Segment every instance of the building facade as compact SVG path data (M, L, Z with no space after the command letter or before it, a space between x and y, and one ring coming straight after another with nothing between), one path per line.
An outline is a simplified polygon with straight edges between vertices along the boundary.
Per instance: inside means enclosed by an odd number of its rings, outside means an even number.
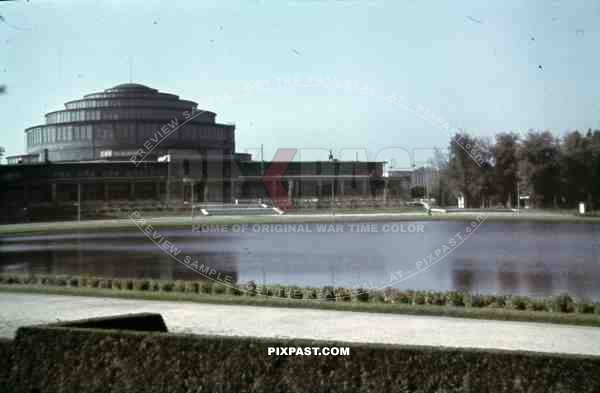
M261 200L291 210L312 207L364 207L401 202L403 198L394 184L386 179L383 173L383 162L340 161L282 162L251 161L248 154L235 152L235 125L215 123L216 114L198 109L196 103L138 84L122 84L103 92L86 95L83 99L67 102L64 109L46 114L46 124L26 129L27 154L7 158L8 165L0 165L0 185L1 221L6 222L41 220L110 217L112 213L140 209L171 211L186 211L198 204L213 202L229 204L236 200ZM398 187L406 186L403 179Z
M235 126L216 123L216 113L199 109L196 102L181 99L176 95L164 93L140 84L122 84L101 92L86 95L81 99L67 102L64 109L45 114L45 124L25 129L27 153L43 155L47 150L47 159L54 162L100 160L127 160L136 154L144 144L161 142L145 159L155 160L169 149L184 148L202 151L209 149L222 150L224 155L230 155L234 152L235 142Z

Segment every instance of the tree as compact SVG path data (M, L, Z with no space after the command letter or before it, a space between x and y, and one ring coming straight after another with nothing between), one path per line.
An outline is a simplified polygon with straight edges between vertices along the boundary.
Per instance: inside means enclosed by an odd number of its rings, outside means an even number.
M516 190L518 170L518 156L519 138L517 134L513 133L501 133L496 136L496 142L494 148L495 163L494 172L494 180L499 200L506 207L511 207L516 203L516 199L512 197L516 194Z
M561 176L561 196L566 204L571 207L576 206L578 202L587 200L591 190L591 182L592 162L591 151L589 148L590 141L587 137L583 137L577 130L566 135L563 140L561 147L560 178Z
M431 194L440 206L446 206L451 196L448 180L448 152L435 147L433 156L429 161L430 166L434 169L436 173L431 189Z
M530 130L520 149L520 169L522 177L527 180L532 202L536 207L556 207L560 193L560 168L559 164L560 156L560 141L547 131L541 132L537 132Z
M579 202L586 201L590 209L600 209L600 130L588 130L585 135L577 131L573 131L560 138L547 131L542 132L530 130L524 138L515 133L497 133L493 146L486 139L456 134L451 142L448 156L445 162L442 153L430 160L432 166L438 169L439 177L438 186L434 182L433 195L441 195L445 184L449 195L457 195L461 193L465 199L465 207L486 207L498 202L511 208L516 202L516 189L529 194L533 205L537 207L555 207L561 205L575 208Z
M457 133L450 144L448 170L448 180L450 188L455 194L462 193L465 199L465 207L481 207L489 203L494 193L492 176L493 160L492 150L488 141L483 139L473 137L467 134L459 134Z
M589 193L589 200L590 208L596 209L600 208L600 130L594 130L593 134L590 129L586 137L588 143L587 145L589 150L590 164Z

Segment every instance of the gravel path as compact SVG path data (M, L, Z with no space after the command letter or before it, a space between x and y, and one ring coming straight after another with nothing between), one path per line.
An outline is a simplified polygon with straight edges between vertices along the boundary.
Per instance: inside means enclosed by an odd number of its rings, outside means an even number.
M491 348L600 355L600 328L521 322L490 321L456 318L379 314L352 312L202 304L183 302L153 301L49 295L0 293L0 337L13 337L18 326L136 312L161 312L170 331L184 333L320 339L342 341L460 347Z

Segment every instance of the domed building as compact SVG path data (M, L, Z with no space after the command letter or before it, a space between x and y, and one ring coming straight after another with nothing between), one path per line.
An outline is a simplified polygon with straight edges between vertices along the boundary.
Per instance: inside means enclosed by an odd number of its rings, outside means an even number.
M292 210L304 205L330 207L332 197L339 206L364 206L373 204L378 195L388 195L380 178L384 163L329 160L322 161L264 162L251 161L249 153L235 153L235 125L216 123L216 113L199 109L197 103L139 84L127 83L65 103L65 109L45 114L45 124L25 129L27 154L7 157L7 165L0 165L0 222L15 222L35 220L80 219L120 216L124 213L144 209L151 211L188 211L199 203L215 202L231 204L238 200L270 200L277 206L291 206Z
M99 93L88 94L81 99L67 102L64 109L45 114L46 123L42 125L31 127L25 130L28 157L36 155L53 162L101 160L128 160L137 154L142 147L144 160L152 161L165 154L168 149L190 149L201 152L211 149L222 150L224 156L231 156L235 147L235 126L215 123L216 113L199 109L196 102L181 99L176 95L164 93L143 85L130 83L119 85ZM145 146L155 146L150 152L146 152ZM165 130L169 131L167 138Z

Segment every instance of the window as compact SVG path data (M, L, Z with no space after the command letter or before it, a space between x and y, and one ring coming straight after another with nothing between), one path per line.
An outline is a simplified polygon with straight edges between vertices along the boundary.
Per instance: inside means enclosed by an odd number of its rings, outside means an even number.
M136 139L136 125L137 124L133 123L129 125L129 140L131 143L135 143Z

